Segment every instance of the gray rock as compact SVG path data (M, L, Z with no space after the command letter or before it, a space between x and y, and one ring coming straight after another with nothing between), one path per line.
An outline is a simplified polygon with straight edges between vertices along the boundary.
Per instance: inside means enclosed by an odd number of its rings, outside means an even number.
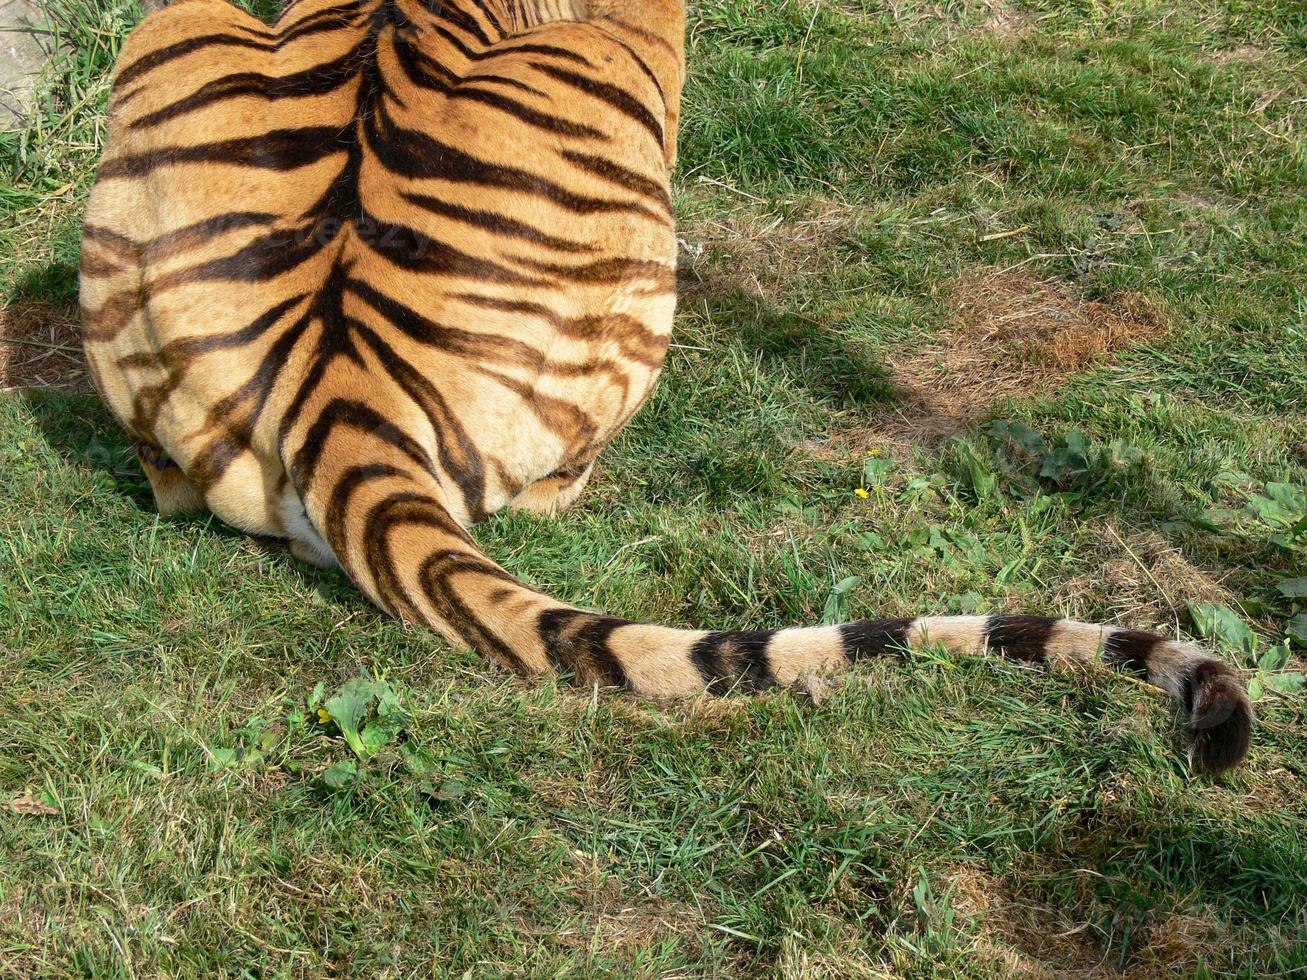
M53 53L53 41L46 26L47 19L36 0L0 0L0 131L22 128L34 107L37 87L41 71Z

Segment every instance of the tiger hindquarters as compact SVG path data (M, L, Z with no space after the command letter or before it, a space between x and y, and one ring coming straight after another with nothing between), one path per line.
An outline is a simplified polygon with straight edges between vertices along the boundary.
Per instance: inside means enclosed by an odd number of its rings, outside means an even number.
M290 470L310 517L351 577L382 607L406 619L435 628L453 641L476 649L520 673L535 675L553 670L569 674L580 684L618 687L649 696L689 695L703 690L752 692L840 671L864 659L937 646L959 653L993 652L1025 664L1102 663L1134 674L1169 693L1194 732L1192 755L1197 767L1216 773L1234 766L1248 752L1253 709L1235 670L1225 662L1186 645L1143 632L1034 616L961 616L854 622L843 626L744 631L698 631L643 624L581 610L531 589L487 557L447 509L436 474L415 443L390 427L354 435L371 443L367 452L333 453L330 441L310 454L297 453ZM346 460L371 459L360 466Z

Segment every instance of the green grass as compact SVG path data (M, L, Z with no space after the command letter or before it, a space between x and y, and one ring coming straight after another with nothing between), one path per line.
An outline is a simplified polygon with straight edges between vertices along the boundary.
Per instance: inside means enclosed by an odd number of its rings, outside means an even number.
M1307 723L1301 694L1265 693L1250 760L1221 781L1191 775L1170 710L1154 693L1116 676L1045 674L983 659L929 656L865 668L816 707L791 694L666 705L518 681L372 609L342 575L304 570L281 550L202 519L159 519L122 436L93 396L22 391L0 394L0 974L55 976L413 974L978 976L1027 971L1260 976L1307 972ZM1262 501L1269 485L1307 486L1307 17L1301 4L1202 0L935 4L857 0L702 0L691 13L691 64L678 195L687 272L677 340L661 390L608 454L581 506L553 520L507 515L477 531L488 551L535 584L582 604L672 625L763 626L929 610L1062 612L1192 634L1191 600L1228 605L1269 648L1303 607L1285 583L1307 574L1307 542ZM950 438L911 438L891 420L918 411L894 374L956 342L956 284L998 271L1055 281L1076 302L1143 297L1169 327L1050 387L1008 393ZM106 70L137 11L62 0L52 7L70 44L31 131L0 139L0 289L7 304L68 303L75 294L78 223L102 136ZM371 722L385 745L351 778L346 740L315 716L316 698L363 674L384 677L403 711ZM1255 655L1224 633L1224 652L1252 671ZM861 580L832 601L835 582Z

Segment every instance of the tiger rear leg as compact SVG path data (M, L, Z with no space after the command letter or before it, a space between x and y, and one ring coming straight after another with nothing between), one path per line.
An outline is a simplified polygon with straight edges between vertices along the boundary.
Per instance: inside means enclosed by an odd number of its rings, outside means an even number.
M530 484L511 501L510 506L514 509L545 515L550 515L570 507L580 496L588 482L593 470L593 462L578 473L561 471Z
M137 457L151 485L158 511L164 516L206 510L206 504L201 490L162 449L138 441L135 445Z

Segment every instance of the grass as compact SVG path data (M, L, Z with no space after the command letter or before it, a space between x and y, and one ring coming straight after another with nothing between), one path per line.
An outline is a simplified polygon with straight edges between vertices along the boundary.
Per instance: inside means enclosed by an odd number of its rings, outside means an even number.
M1017 975L1254 976L1307 974L1307 726L1301 693L1270 686L1302 662L1271 662L1249 762L1217 782L1189 773L1171 713L1155 694L1116 676L1039 673L983 659L931 656L867 667L815 706L794 694L661 705L517 681L373 610L340 574L313 572L209 519L159 519L122 436L101 407L66 364L55 376L13 325L74 300L79 217L103 134L104 75L137 10L60 0L50 9L69 44L30 132L0 137L0 282L10 322L0 441L0 974L56 976L411 974L969 976ZM505 515L477 532L490 552L537 585L582 604L672 625L763 626L940 609L1068 613L1194 635L1193 602L1225 607L1251 631L1219 630L1213 641L1248 670L1303 619L1294 584L1307 565L1292 488L1307 485L1307 83L1307 22L1301 4L1203 0L1009 3L836 0L700 0L690 16L691 68L677 196L685 248L678 342L659 393L612 449L578 510L552 519ZM352 678L381 677L396 708L364 707L379 749L363 763L313 708ZM1084 322L1118 331L1087 355L1074 352Z

